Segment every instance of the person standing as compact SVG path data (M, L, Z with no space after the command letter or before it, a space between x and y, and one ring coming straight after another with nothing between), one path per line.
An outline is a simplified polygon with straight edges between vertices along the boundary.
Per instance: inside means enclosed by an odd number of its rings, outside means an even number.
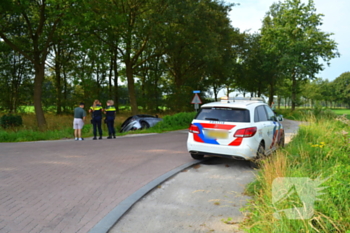
M96 140L97 138L97 129L99 132L99 139L102 139L102 127L101 129L102 115L103 109L99 100L95 100L89 110L89 111L92 115L92 119L91 122L93 125L93 136L94 134L93 140Z
M108 100L106 104L107 104L107 106L105 110L106 118L106 123L108 128L108 132L109 136L108 135L107 139L112 139L112 135L114 139L115 137L116 139L115 132L114 123L116 112L116 108L114 106L114 101L112 100Z
M82 101L79 106L74 109L74 115L73 126L75 139L76 141L78 140L82 141L83 140L82 135L82 130L86 116L86 112L84 109L85 104Z

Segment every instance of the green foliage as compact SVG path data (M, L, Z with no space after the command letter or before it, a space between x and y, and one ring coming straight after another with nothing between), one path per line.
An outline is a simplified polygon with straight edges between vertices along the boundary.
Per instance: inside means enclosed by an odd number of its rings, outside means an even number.
M350 120L344 117L331 117L326 114L324 115L320 112L319 117L311 116L310 110L310 116L307 120L308 123L301 126L298 133L284 150L276 153L271 158L267 159L260 170L255 182L249 185L247 191L253 196L253 200L246 208L250 213L250 217L243 223L244 227L249 228L249 232L255 233L266 232L282 232L286 233L299 232L345 232L350 229L350 176L344 174L350 174L350 139L349 135L350 129ZM321 193L324 193L318 197L321 200L314 202L314 215L309 219L305 219L295 220L284 218L280 220L273 217L273 213L281 209L290 208L291 201L284 206L275 206L272 202L272 181L278 177L307 177L311 179L324 179L324 183L317 188L324 188Z
M45 78L45 64L49 53L50 47L54 41L54 33L59 29L67 14L71 9L72 4L66 1L51 1L48 3L45 1L36 1L24 0L9 5L6 9L0 8L0 24L2 25L0 29L0 36L5 43L9 45L12 49L20 54L14 57L25 58L27 62L21 61L22 64L31 63L31 68L29 71L26 67L26 72L21 71L24 66L18 68L13 71L20 73L20 79L29 73L34 74L34 85L33 100L37 117L37 125L43 129L46 123L42 107L42 85ZM11 78L16 81L17 73ZM14 99L20 99L17 93ZM13 86L20 86L20 82ZM19 36L19 29L21 32Z
M14 115L11 114L7 115L3 115L0 119L0 126L4 128L17 127L22 125L23 121L22 122L22 117L18 115Z
M342 74L339 77L334 80L332 84L334 89L335 98L338 100L347 104L348 108L350 108L350 72L346 72Z
M49 2L24 0L17 2L6 0L0 7L1 20L0 65L0 109L17 113L23 105L33 105L33 94L42 96L35 98L36 114L42 116L41 106L44 112L54 111L58 114L69 111L79 101L90 103L95 99L105 100L112 99L118 104L129 104L133 112L141 106L149 111L159 112L158 106L165 105L173 111L190 111L194 108L189 104L194 90L201 90L202 98L213 89L216 94L224 87L229 91L236 90L259 94L276 95L291 98L292 93L300 90L302 85L297 85L292 89L291 72L297 74L297 81L310 78L323 66L318 63L320 57L327 61L336 55L334 41L328 39L330 34L315 30L321 21L322 15L316 13L312 2L300 5L300 1L290 0L274 5L264 21L262 32L251 35L246 32L242 33L231 25L228 16L231 9L236 5L214 0L202 1L186 0L182 1L174 0L165 1L157 0L135 1L130 5L128 1L54 1ZM302 97L335 101L334 89L339 90L338 101L345 101L348 94L346 79L333 86L327 85L321 86L317 83L310 85L309 94ZM127 81L128 85L123 88L117 80ZM44 117L37 117L41 124L45 123ZM293 103L298 104L298 94Z
M172 115L168 115L163 117L163 121L162 121L158 123L153 127L148 130L165 131L176 130L181 129L188 128L191 122L195 116L196 114L196 112L182 112L184 113L179 113Z
M292 111L290 110L292 109L279 109L276 111L277 115L283 115L284 118L293 120L302 121L306 121L310 118L321 119L333 119L335 118L337 114L333 111L329 109L323 108L323 107L319 105L315 105L315 107L310 109L299 109Z
M332 59L339 56L337 49L337 43L331 39L332 33L324 33L318 28L322 23L322 14L317 14L313 1L308 1L307 5L298 0L287 0L283 2L274 3L271 7L265 18L261 32L262 36L261 43L268 56L274 60L266 62L277 61L274 75L290 81L290 86L293 111L298 102L297 96L301 91L302 84L309 79L314 79L316 74L323 68L320 58L327 63Z

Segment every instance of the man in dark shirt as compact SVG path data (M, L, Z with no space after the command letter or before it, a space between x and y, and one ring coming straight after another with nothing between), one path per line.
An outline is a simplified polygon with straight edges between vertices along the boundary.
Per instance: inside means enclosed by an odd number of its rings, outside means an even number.
M75 140L83 140L81 131L84 125L84 123L86 116L86 112L84 109L84 104L82 101L79 106L74 109L74 116L73 125Z

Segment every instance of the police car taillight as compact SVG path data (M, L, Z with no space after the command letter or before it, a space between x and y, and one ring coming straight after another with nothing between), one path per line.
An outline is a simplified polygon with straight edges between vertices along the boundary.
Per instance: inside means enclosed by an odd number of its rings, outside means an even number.
M256 134L257 130L257 128L255 127L248 127L250 128L246 128L237 130L235 134L234 133L234 137L240 137L244 138L248 137L252 137Z
M192 133L199 134L200 132L199 127L195 125L191 124L189 128L189 132Z

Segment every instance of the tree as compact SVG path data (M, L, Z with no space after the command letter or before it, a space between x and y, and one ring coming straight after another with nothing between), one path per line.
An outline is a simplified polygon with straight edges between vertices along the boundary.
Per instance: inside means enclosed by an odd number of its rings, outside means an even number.
M187 0L185 1L173 1L169 7L167 13L168 19L163 26L163 44L165 52L164 61L167 67L169 76L169 83L172 84L168 99L172 109L179 111L189 109L190 105L189 103L192 96L192 90L208 88L210 81L214 82L218 79L212 74L219 68L213 63L219 64L223 64L224 50L232 45L230 38L233 29L230 25L227 15L231 5L225 5L216 1L206 0Z
M323 98L321 90L322 79L319 78L311 81L307 80L303 86L302 89L302 95L305 99L306 101L309 100L310 102L310 107L313 107L317 101L319 101L323 100Z
M266 55L260 43L261 35L257 33L251 34L246 33L243 47L244 49L241 56L242 64L242 75L241 79L238 79L238 85L240 90L244 92L255 93L259 98L262 94L266 94L268 85L270 84L270 77L274 77L273 73L274 69L269 67L269 62L273 60L266 59Z
M332 86L331 86L329 81L326 79L327 80L322 80L319 85L320 85L320 93L322 97L322 100L326 102L325 103L326 107L328 107L328 103L329 103L331 108L332 106L332 102L335 100L333 96L333 91Z
M350 72L347 72L343 73L331 83L334 89L335 95L338 101L340 101L344 103L350 108Z
M27 95L32 93L31 89L33 88L32 78L31 76L32 70L29 61L20 54L12 50L8 45L3 42L0 42L0 104L1 108L5 109L9 112L17 112L18 108L21 104L29 104L31 98Z
M45 64L53 38L54 33L72 4L63 0L57 0L53 1L47 0L24 0L18 1L4 0L0 9L0 37L14 50L21 54L32 63L35 72L34 85L34 105L38 127L42 129L46 124L41 101L42 99L42 90L45 74Z
M219 38L220 40L217 44L217 51L216 56L211 58L209 62L206 65L206 78L203 82L204 86L212 86L214 94L214 99L217 100L217 95L221 88L226 88L227 95L238 85L239 81L244 79L242 69L242 64L243 42L245 37L245 33L240 33L239 28L226 27L222 27Z
M114 43L115 45L121 60L124 64L126 73L128 90L132 113L133 115L138 113L138 109L135 86L135 75L136 71L141 65L149 60L154 56L159 56L156 54L150 54L150 56L144 57L140 57L143 53L150 45L150 41L155 35L154 30L157 25L164 22L162 18L164 10L167 6L166 2L159 0L123 0L119 1L114 1L109 7L114 10L113 15L118 15L118 24L111 22L114 27L113 29L119 33L117 43ZM108 17L105 19L113 19Z
M267 14L265 21L271 22L263 25L262 32L262 42L268 54L272 54L278 58L278 73L283 76L291 80L292 98L292 110L294 110L297 102L297 94L301 92L299 85L309 79L314 79L316 74L323 69L323 65L319 60L320 58L329 64L329 61L339 55L336 42L329 38L333 33L324 33L318 28L322 23L322 14L316 14L316 9L312 0L309 0L306 5L299 0L286 0L285 2L274 3Z

